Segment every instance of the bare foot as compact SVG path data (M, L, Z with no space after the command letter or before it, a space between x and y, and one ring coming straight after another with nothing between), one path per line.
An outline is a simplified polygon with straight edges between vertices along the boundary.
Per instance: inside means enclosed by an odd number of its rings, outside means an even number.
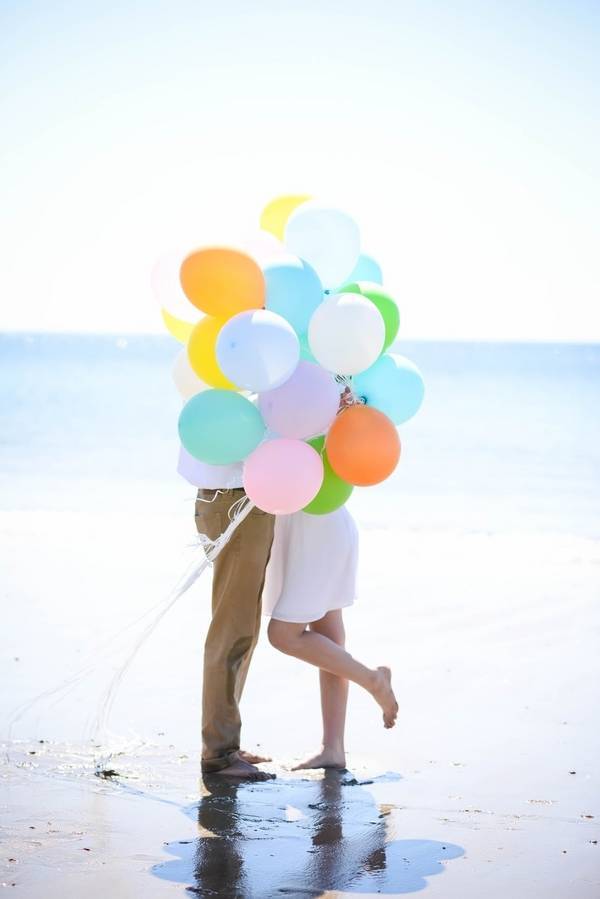
M345 758L345 753L342 751L337 751L327 748L323 748L320 752L300 763L294 766L291 770L313 769L320 768L330 768L342 770L346 769Z
M272 757L264 757L260 755L254 753L250 751L240 750L238 754L241 759L249 763L254 765L272 761Z
M390 728L395 725L398 712L398 704L391 685L391 670L387 667L381 666L376 669L377 674L374 680L374 684L370 692L381 707L383 711L384 728Z
M264 781L275 778L275 774L262 771L252 764L239 757L231 765L214 772L205 772L210 776L235 778L240 780L259 781Z

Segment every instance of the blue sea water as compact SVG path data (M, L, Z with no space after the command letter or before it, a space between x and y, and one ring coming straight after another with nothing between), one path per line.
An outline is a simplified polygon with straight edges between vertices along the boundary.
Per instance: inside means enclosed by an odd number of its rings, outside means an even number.
M395 476L380 486L355 490L350 505L364 526L491 532L550 532L597 536L600 489L600 345L424 342L400 342L393 348L419 364L426 382L426 400L419 414L399 430L404 451ZM180 503L195 492L175 472L178 445L176 425L181 403L169 373L180 346L167 336L0 334L0 510L80 511L113 508L116 514L146 507L184 515L191 511Z

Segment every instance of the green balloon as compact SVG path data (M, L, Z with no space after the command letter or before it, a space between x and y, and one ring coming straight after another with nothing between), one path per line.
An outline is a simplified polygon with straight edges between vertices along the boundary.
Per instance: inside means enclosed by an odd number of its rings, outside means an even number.
M209 389L195 395L186 403L180 415L178 424L179 434L183 447L195 458L206 463L218 465L227 465L244 460L259 444L265 435L265 425L259 410L245 397L235 391L222 389Z
M306 441L321 454L324 468L324 477L322 485L319 491L312 501L302 510L305 512L318 515L330 513L341 507L347 501L353 490L353 486L342 480L332 469L324 449L325 437L322 436Z
M378 309L382 316L385 326L385 340L382 352L389 348L397 336L400 324L400 314L395 301L380 285L370 282L363 281L346 284L339 289L338 293L357 293L369 299Z
M325 434L317 436L306 441L320 454L323 455L324 451L325 443Z

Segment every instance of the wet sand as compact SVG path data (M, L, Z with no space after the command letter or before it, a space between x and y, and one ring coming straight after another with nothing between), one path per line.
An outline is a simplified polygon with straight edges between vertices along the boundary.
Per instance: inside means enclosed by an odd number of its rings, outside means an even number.
M362 529L360 600L347 616L350 650L369 664L392 664L401 707L398 727L387 733L370 698L353 687L350 695L347 773L290 772L292 763L317 746L319 731L317 676L299 662L276 654L263 637L253 663L243 704L245 746L273 754L276 782L238 786L199 780L198 749L201 644L208 613L208 579L180 604L146 645L120 690L110 726L126 738L127 750L110 758L80 736L116 663L110 659L57 704L45 703L20 722L0 768L4 830L1 881L15 896L38 897L210 895L254 897L291 896L399 895L423 890L435 897L586 899L600 895L600 831L598 693L600 663L597 650L599 546L595 540L555 536L425 533ZM50 520L13 515L2 520L2 563L17 601L10 608L10 626L1 637L2 714L79 666L86 648L131 619L166 592L183 561L175 549L186 539L180 520L137 521L144 539L123 555L132 524L128 515L127 530L112 518ZM99 757L117 773L106 780L93 774ZM79 533L78 552L65 561L65 540ZM98 545L112 562L98 565ZM36 546L35 565L27 553Z
M145 750L140 759L119 758L120 777L109 783L98 780L66 747L53 746L43 757L35 775L25 767L9 791L18 816L12 831L15 860L7 870L27 896L61 894L102 896L112 889L120 896L173 894L176 885L198 895L249 896L293 895L320 896L329 891L394 894L422 889L430 877L442 875L446 864L463 856L463 848L449 842L442 832L437 840L406 831L400 807L380 800L400 778L393 774L370 778L349 771L294 774L277 767L278 778L271 783L240 785L214 777L205 778L188 798L183 791L196 781L196 763ZM31 790L36 791L36 814L32 817Z

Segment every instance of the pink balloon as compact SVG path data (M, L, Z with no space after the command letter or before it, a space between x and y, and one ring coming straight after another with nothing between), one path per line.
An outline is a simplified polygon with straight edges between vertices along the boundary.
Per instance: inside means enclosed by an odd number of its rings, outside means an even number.
M314 363L302 360L288 380L278 388L261 393L259 397L259 408L268 427L274 432L283 437L296 438L308 438L324 433L329 427L335 418L339 408L340 390L332 374Z
M239 248L249 255L263 268L271 262L283 257L289 256L289 252L283 243L270 233L260 229L250 235L246 235L239 241Z
M321 456L312 446L299 440L283 438L266 441L247 457L244 463L243 480L245 492L258 508L273 514L291 514L300 510L315 497L322 484L324 472Z

